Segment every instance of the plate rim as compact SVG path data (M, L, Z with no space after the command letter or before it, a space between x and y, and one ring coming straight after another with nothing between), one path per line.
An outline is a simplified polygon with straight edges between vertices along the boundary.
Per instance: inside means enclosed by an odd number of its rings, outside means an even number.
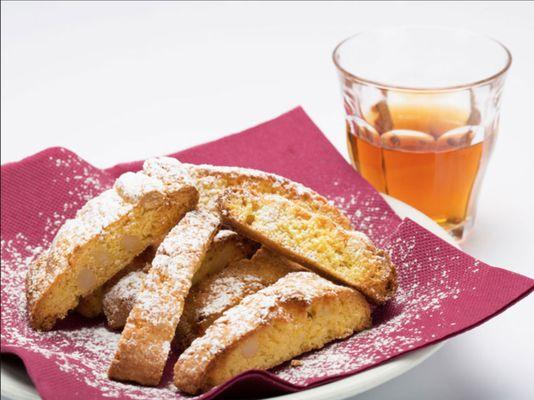
M441 348L447 341L443 341L399 356L394 359L351 376L333 382L297 392L270 398L272 400L320 400L345 399L372 389L401 375L420 364ZM1 396L7 400L37 400L41 399L35 387L17 379L17 375L23 374L28 376L26 369L21 370L17 367L16 371L6 367L4 360L1 364ZM418 223L431 232L458 248L460 247L447 232L431 219L419 211L405 203L386 194L381 194L385 200L401 218L408 217Z

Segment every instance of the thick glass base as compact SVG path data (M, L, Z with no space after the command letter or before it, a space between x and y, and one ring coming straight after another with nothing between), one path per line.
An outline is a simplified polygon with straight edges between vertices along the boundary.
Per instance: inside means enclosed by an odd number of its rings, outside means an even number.
M472 229L474 225L474 217L467 217L463 222L454 224L449 222L440 223L440 221L436 221L439 225L445 229L456 241L460 242L464 240L468 236Z

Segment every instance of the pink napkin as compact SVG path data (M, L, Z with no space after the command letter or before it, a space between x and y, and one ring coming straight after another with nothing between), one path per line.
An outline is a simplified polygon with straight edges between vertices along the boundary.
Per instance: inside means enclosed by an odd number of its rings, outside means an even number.
M435 343L474 327L502 311L534 290L534 280L478 261L451 246L408 219L401 221L375 190L352 169L299 107L271 121L245 131L172 155L185 162L243 166L273 172L305 184L326 196L345 211L357 228L364 231L375 241L389 250L398 268L399 290L395 299L374 313L374 328L299 357L303 364L297 367L283 365L269 372L250 371L199 397L206 399L223 394L227 397L257 397L296 391L354 374L410 351ZM172 399L185 397L171 386L171 369L176 356L172 354L160 388L148 388L110 381L106 377L106 370L115 348L119 335L106 329L103 319L87 320L72 314L51 332L34 332L28 326L25 307L24 279L28 264L50 241L65 219L71 217L86 200L110 186L115 178L124 171L139 169L141 162L123 164L104 170L97 169L64 148L51 148L21 161L2 166L1 198L2 306L1 351L16 354L22 359L41 396L46 399L93 399L98 398L143 399L147 398Z

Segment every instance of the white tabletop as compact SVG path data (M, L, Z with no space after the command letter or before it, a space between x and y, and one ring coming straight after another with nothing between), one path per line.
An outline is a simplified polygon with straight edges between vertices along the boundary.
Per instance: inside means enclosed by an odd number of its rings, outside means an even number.
M534 50L534 3L312 3L220 3L60 3L2 2L1 63L1 163L14 161L49 146L60 145L73 150L98 167L175 151L250 127L301 104L341 153L346 155L343 118L337 79L330 55L336 43L352 33L370 28L403 24L421 24L460 27L489 34L504 42L515 56L506 86L501 117L501 133L483 185L475 230L463 246L468 253L492 264L534 277L532 250L534 243L533 173L534 169ZM534 399L534 295L530 297L480 327L450 341L442 350L411 372L356 398L361 400L382 398L415 399Z

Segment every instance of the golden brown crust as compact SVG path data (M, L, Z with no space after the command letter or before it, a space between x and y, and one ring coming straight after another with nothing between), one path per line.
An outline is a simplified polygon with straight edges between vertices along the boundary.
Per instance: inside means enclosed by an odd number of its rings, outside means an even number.
M303 269L302 267L281 256L274 253L265 248L260 248L251 260L245 259L233 263L217 274L211 275L192 288L186 300L183 313L177 328L174 343L176 349L181 352L187 348L194 339L203 335L207 328L228 309L239 303L243 298L272 284L286 274Z
M207 165L184 164L196 183L200 193L199 208L215 209L218 197L227 189L232 188L236 189L246 186L260 193L277 194L290 200L302 207L312 212L321 214L347 229L351 229L351 224L348 218L338 209L329 203L327 199L307 187L283 177L257 170L244 168Z
M273 284L247 297L236 306L228 310L208 328L204 336L195 340L191 345L179 358L174 367L174 382L178 389L193 394L207 390L249 369L268 369L307 351L319 348L333 340L346 337L355 332L369 327L371 323L370 308L363 296L353 289L336 285L310 272L294 272L283 277Z
M142 289L128 318L120 339L115 355L108 372L110 378L118 380L134 381L144 385L157 385L160 381L170 348L170 344L182 312L185 299L190 289L193 276L200 266L220 224L220 219L216 214L205 211L191 211L171 231L159 247L151 268L143 282Z
M169 184L145 170L137 173L127 172L117 179L113 188L106 191L88 202L79 210L74 219L68 220L59 230L50 248L29 270L27 278L27 299L30 323L36 329L48 330L52 328L56 320L64 318L68 311L76 307L80 297L86 296L131 262L135 256L142 252L147 246L157 242L175 225L186 212L194 207L198 200L198 193L187 174ZM164 158L145 161L145 166L158 164L161 162L175 164L179 161Z
M220 198L219 207L223 220L240 233L253 239L326 277L353 287L359 290L375 303L383 303L393 296L397 288L395 268L386 252L375 247L367 236L359 232L345 230L329 219L319 214L310 213L297 204L277 195L255 193L247 189L229 190Z

